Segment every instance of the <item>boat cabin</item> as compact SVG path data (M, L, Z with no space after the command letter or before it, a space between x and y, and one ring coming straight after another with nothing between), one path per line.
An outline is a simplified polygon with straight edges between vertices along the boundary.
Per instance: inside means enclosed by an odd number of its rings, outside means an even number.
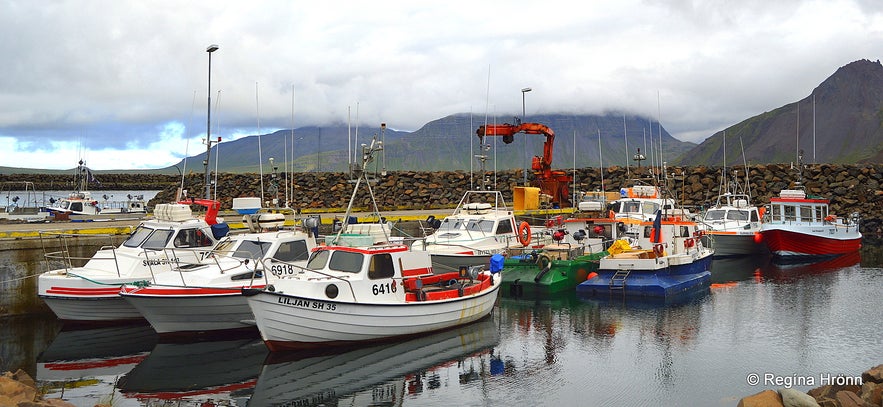
M793 222L804 223L823 223L830 220L828 209L828 200L823 198L807 198L805 192L801 190L783 190L778 198L771 198L769 214L769 222L782 222L789 223Z

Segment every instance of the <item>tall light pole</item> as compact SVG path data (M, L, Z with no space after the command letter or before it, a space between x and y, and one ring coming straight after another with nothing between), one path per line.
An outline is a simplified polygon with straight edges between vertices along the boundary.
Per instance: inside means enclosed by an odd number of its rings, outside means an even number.
M209 169L210 154L212 142L210 133L211 127L210 113L211 111L211 56L213 52L218 50L219 46L215 44L207 46L206 51L208 54L208 90L207 125L206 142L207 148L206 159L204 160L205 176L205 199L211 199L211 191Z
M523 159L528 161L525 165L523 173L523 184L527 187L527 175L529 160L527 160L527 142L526 137L523 142ZM529 87L521 88L522 96L522 119L521 117L522 122L525 122L526 113L525 110L525 94L533 90Z

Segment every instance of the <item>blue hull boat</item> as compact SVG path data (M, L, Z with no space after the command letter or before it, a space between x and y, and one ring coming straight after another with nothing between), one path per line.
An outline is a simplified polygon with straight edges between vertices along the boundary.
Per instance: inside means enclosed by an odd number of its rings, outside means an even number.
M597 275L576 286L577 293L584 295L605 295L616 293L632 296L657 297L673 297L696 291L707 290L711 283L711 270L712 255L706 255L686 264L668 264L659 268L625 268L631 265L639 265L639 262L630 262L618 264L624 268L601 268L597 271Z

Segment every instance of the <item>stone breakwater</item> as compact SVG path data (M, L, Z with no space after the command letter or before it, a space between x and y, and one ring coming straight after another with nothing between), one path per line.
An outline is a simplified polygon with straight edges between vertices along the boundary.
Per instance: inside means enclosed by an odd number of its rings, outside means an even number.
M832 213L842 217L858 212L863 218L863 231L867 233L883 233L883 164L852 165L820 164L806 166L803 172L803 182L808 193L830 198ZM380 210L453 208L466 190L480 188L480 177L464 171L435 172L391 171L385 176L377 176L378 182L372 186ZM291 197L290 207L301 209L340 209L346 207L352 193L353 186L347 173L294 173L292 180L285 174L264 174L264 200L272 199L271 186L278 180L278 198L281 203L286 195L286 183ZM713 204L721 183L721 167L667 167L669 187L682 205L698 209ZM102 174L100 188L110 190L163 190L148 205L173 201L181 176L136 174ZM787 164L749 165L750 186L755 205L763 205L783 189L791 188L797 173ZM629 180L639 174L646 176L651 172L647 167L641 169L612 166L607 168L582 168L575 171L578 191L617 191L621 187L630 185ZM257 174L236 174L222 173L217 176L217 192L223 208L232 208L232 198L258 196L261 190L261 180ZM500 190L511 205L514 187L522 185L523 174L520 169L500 171L487 176L491 183L490 188ZM60 189L64 181L70 182L70 176L36 176L32 174L0 175L0 181L33 181L37 190ZM203 174L190 173L184 179L184 187L193 197L202 197L205 188ZM371 199L363 187L356 196L355 205L363 209L371 207ZM743 181L746 168L742 166L728 167L729 174L736 172Z
M819 387L814 388L805 393L792 388L788 380L781 380L786 387L775 390L766 390L743 398L738 402L738 407L811 407L815 406L832 407L864 407L883 406L883 363L864 372L859 376L820 377L818 381ZM808 377L793 377L795 382L799 382L803 379L815 379Z

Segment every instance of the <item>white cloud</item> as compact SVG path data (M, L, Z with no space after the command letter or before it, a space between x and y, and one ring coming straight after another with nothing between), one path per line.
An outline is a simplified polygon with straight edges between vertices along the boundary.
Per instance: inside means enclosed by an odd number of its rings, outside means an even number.
M233 129L253 132L260 120L262 130L290 126L293 88L296 127L346 121L347 108L358 105L361 123L385 122L397 129L414 130L426 122L452 113L482 112L487 105L500 114L521 112L521 87L533 87L525 102L527 113L628 111L660 118L671 134L684 140L699 141L721 128L803 97L839 67L860 58L875 59L882 38L883 6L867 1L650 1L551 2L327 2L323 4L283 1L124 2L72 0L47 3L15 0L0 4L0 35L17 40L1 42L0 87L0 138L16 147L16 155L3 154L1 166L68 168L75 165L77 151L89 151L91 166L97 169L163 167L178 161L183 140L189 138L191 151L205 131L208 44L221 46L212 56L212 116L222 134ZM170 131L167 122L182 126Z

